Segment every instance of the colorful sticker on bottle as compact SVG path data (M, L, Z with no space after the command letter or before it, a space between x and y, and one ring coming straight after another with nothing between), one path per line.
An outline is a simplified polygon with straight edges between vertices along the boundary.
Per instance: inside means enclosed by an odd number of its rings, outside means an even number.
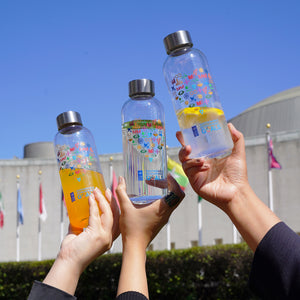
M144 173L143 170L138 170L138 181L150 180L162 180L163 178L163 171L161 170L146 170ZM145 179L143 175L143 174L145 174Z
M127 142L134 147L137 151L143 155L151 161L157 157L162 150L165 145L165 135L164 124L159 120L135 120L126 122L122 125L122 129L127 131Z
M80 200L83 196L84 197L88 198L91 193L92 193L95 188L94 186L91 186L89 187L77 190L76 191L78 200L79 198Z
M138 170L138 181L143 181L143 170Z
M146 180L159 180L163 179L163 171L161 170L146 170Z
M221 129L221 126L218 119L214 119L216 120L213 120L206 122L200 124L200 129L202 134L208 134L210 133Z
M179 73L172 79L170 83L170 87L172 94L173 98L180 103L181 107L192 107L197 106L206 107L210 106L209 103L211 97L213 97L214 84L211 76L206 69L200 68L196 68L192 74L183 74Z
M56 154L57 160L59 164L60 169L69 169L73 170L85 168L84 169L90 170L93 164L96 160L96 156L94 151L90 145L83 142L79 142L81 143L76 143L74 147L71 147L67 145L56 145Z

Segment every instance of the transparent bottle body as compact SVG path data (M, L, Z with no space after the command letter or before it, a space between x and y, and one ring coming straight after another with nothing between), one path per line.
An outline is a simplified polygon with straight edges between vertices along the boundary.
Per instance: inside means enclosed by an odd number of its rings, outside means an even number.
M163 67L164 76L172 99L173 105L178 121L179 125L184 137L185 144L190 145L192 149L190 157L194 158L199 157L205 157L210 158L227 156L231 153L233 146L232 138L228 129L226 120L213 79L211 75L205 55L200 50L192 48L185 48L172 52L167 58Z
M89 211L88 197L97 186L104 195L106 188L97 152L92 134L89 130L82 126L74 125L62 129L55 135L55 150L64 197L71 226L76 233L80 233L88 225Z
M132 202L136 204L143 204L150 203L163 197L167 191L165 187L167 175L166 146L165 125L165 120L163 108L160 102L154 98L141 97L137 100L130 99L123 105L122 112L122 131L123 157L124 175L127 187L127 192Z

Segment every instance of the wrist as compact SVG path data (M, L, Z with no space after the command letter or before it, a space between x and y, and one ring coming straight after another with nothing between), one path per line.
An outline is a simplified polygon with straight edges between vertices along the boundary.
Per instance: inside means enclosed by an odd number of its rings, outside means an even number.
M145 253L148 246L148 242L144 241L142 237L129 238L125 236L122 236L122 240L123 250L127 250L132 252L136 252Z
M248 183L238 190L233 197L224 210L225 212L230 218L244 239L252 250L255 251L258 245L267 232L277 223L281 220L257 197L255 193L252 189Z
M74 295L77 285L80 276L82 272L81 267L77 265L69 260L65 260L58 256L55 261L49 272L43 282L49 285L64 291L72 295Z

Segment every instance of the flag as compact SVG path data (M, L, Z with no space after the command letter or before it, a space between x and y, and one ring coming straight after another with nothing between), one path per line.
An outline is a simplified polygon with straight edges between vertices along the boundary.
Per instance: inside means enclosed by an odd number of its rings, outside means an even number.
M167 167L169 172L175 179L183 190L185 189L189 181L183 170L181 165L170 158L168 156L167 163Z
M117 202L117 203L119 207L119 203L117 195L115 190L116 190L118 183L117 185L117 180L116 175L113 169L112 174L111 190L111 191L113 195Z
M24 219L22 203L21 198L20 189L18 185L17 192L17 207L18 219L18 223L23 225L24 223Z
M46 210L45 203L42 190L42 185L40 182L39 191L39 216L42 221L45 221L47 218L47 214Z
M3 228L4 224L4 204L2 198L2 194L0 191L0 228Z
M278 162L273 154L273 143L271 137L269 137L268 149L269 161L269 169L273 168L276 169L280 169L282 168L279 162Z

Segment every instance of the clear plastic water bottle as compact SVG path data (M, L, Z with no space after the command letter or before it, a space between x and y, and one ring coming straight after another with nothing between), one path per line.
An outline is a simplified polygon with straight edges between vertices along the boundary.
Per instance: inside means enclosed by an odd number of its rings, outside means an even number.
M88 225L89 211L88 197L97 186L104 195L106 189L96 148L92 134L87 128L83 127L81 117L79 113L74 111L67 111L57 116L57 120L58 132L55 137L55 150L59 168L59 172L69 218L73 230L78 234Z
M212 158L221 157L225 157L231 153L233 146L232 138L227 126L227 122L218 96L215 84L211 75L205 55L200 50L193 48L193 44L190 35L188 31L181 30L164 37L164 43L168 56L163 67L164 76L170 93L172 97L174 107L180 128L184 138L185 144L190 145L192 149L191 158L202 157Z
M129 82L129 95L130 99L123 105L121 114L122 124L123 157L124 161L124 172L127 188L127 192L132 202L136 204L143 204L150 203L160 198L167 193L165 188L167 173L166 148L165 125L164 111L162 105L154 96L154 81L146 79L138 79Z

